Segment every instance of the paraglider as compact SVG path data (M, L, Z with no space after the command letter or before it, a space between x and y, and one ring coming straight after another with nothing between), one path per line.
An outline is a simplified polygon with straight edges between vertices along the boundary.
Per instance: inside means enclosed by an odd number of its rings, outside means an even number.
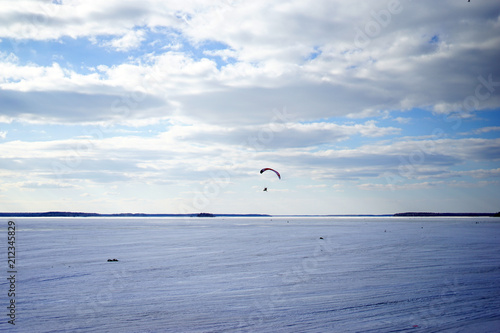
M278 171L275 170L271 168L264 168L260 170L261 175L264 172L269 170L275 172L279 179L281 179L281 177Z
M271 168L264 168L260 170L260 174L265 173L263 172L270 170L268 171L272 171L279 177L277 178L281 179L281 176L279 172ZM268 188L266 187L262 190L266 192L268 191Z

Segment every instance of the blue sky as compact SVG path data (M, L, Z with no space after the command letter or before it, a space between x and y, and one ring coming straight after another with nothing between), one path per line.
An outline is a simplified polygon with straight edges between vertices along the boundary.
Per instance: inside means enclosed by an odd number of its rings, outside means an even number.
M500 74L500 5L492 1L369 1L249 1L243 0L197 1L62 1L17 1L2 6L0 13L0 211L38 211L59 210L100 212L189 213L195 212L293 214L383 214L407 211L495 212L500 210ZM263 166L280 170L283 180L258 172Z

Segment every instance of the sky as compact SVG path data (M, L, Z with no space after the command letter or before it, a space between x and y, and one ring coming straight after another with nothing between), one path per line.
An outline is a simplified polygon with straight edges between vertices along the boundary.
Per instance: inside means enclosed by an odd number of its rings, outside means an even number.
M500 2L485 0L458 0L288 1L237 0L131 1L62 0L46 1L4 1L0 9L0 212L77 211L105 213L147 213L386 214L410 211L458 212L500 212ZM265 166L280 171L281 181L272 172L258 173Z

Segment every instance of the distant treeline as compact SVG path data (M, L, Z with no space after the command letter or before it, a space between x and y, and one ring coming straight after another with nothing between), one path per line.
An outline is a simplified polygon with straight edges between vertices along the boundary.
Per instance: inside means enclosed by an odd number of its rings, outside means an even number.
M444 213L424 212L407 212L403 213L398 213L393 215L396 216L401 216L405 217L410 216L418 216L422 217L429 216L439 216L460 217L490 217L494 216L496 217L500 216L500 212L496 213Z
M51 212L0 212L0 217L225 217L223 216L232 217L240 216L249 217L269 216L271 215L259 214L218 214L204 213L182 214L157 214L135 213L102 214L97 213L75 212L64 212L55 211Z

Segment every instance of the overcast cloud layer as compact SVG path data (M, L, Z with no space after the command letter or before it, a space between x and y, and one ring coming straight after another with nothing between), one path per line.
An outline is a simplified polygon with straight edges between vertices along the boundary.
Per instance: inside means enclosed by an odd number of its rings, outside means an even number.
M19 1L2 4L0 14L0 211L35 211L58 210L114 212L182 213L204 211L220 213L334 214L391 213L410 210L492 212L499 211L500 149L500 4L488 0L434 1L253 1L239 0L209 1ZM258 172L264 166L281 170L283 181Z

